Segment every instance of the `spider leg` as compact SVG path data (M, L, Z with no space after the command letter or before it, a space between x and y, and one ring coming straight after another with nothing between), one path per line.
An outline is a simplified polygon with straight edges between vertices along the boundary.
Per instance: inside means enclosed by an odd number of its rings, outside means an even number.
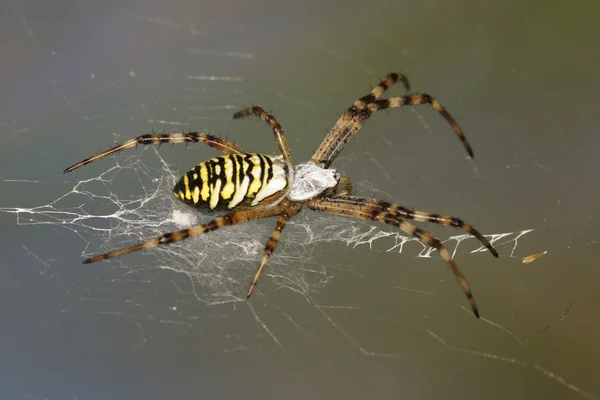
M428 103L445 118L461 141L469 156L473 157L473 151L462 130L456 121L446 109L434 98L427 94L415 94L387 99L376 99L377 95L383 90L377 88L384 87L384 80L378 87L374 89L374 94L368 95L356 101L353 106L347 109L338 120L318 148L311 159L311 162L324 168L329 168L332 163L341 151L346 143L349 142L371 116L373 112L386 109L400 107L404 105L415 105ZM369 100L373 98L375 99L367 104L363 99Z
M406 91L410 91L410 84L407 77L401 74L395 73L391 73L383 80L372 90L370 94L364 96L354 102L353 107L357 110L363 109L367 105L377 99L381 97L384 92L391 86L398 81L402 83L406 90Z
M271 217L280 214L284 208L282 204L268 209L234 212L217 218L205 224L195 226L185 229L164 234L156 238L138 244L133 246L94 256L84 260L83 263L86 264L120 256L141 250L155 247L187 239L192 237L201 235L218 229L224 227L259 219Z
M456 217L419 211L411 210L398 204L386 202L380 200L347 195L343 191L340 194L328 197L328 199L337 203L337 204L346 206L350 208L357 207L367 207L371 210L375 210L380 213L385 213L394 215L398 218L412 220L419 222L427 222L461 229L478 239L483 246L487 248L494 257L499 257L497 251L483 235L472 226L466 223L462 220Z
M249 287L247 294L247 299L251 296L254 290L257 285L263 270L271 255L276 247L282 231L290 218L299 212L303 206L303 203L299 202L294 202L290 207L286 209L280 214L275 228L270 238L265 247L262 258L258 267L257 268Z
M428 245L435 248L443 259L447 262L457 278L469 302L476 317L479 318L479 312L471 291L462 273L448 252L440 241L429 233L402 219L403 218L410 218L411 214L404 211L409 211L397 205L378 201L373 199L351 196L337 196L326 198L313 199L306 202L307 206L316 211L354 217L381 222L399 227L403 231L419 239ZM435 218L435 214L420 213L412 212L415 217L411 219L440 223L444 225L452 225L446 217ZM463 223L461 227L487 243L486 247L497 256L496 252L483 236L473 228Z
M451 126L463 145L470 157L473 157L473 152L471 147L462 130L456 121L444 107L434 98L428 94L411 94L403 96L380 100L376 100L366 106L366 109L370 112L400 107L406 105L430 104L432 108L441 114Z
M65 169L63 173L67 173L97 160L108 156L114 153L140 145L147 145L167 143L179 143L202 142L209 146L228 154L245 153L242 149L236 145L221 138L209 134L197 132L190 132L188 133L144 134L117 145L105 151L98 153L75 164Z
M255 115L269 124L272 129L276 142L283 157L293 166L292 158L284 135L284 131L280 124L274 116L266 112L259 106L252 106L252 107L236 112L233 116L234 119L238 119L246 117L250 115Z
M395 214L400 218L408 219L420 222L428 222L446 226L450 226L462 229L479 240L483 246L484 246L491 252L494 257L498 258L499 256L496 250L484 236L472 226L466 223L462 220L456 217L425 212L412 210L408 209L397 204L394 204L373 200L379 203L381 208Z

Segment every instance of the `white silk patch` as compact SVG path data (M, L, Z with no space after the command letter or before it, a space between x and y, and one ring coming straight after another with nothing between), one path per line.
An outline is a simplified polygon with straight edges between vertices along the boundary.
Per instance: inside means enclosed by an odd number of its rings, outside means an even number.
M338 183L340 177L336 170L332 169L325 169L313 164L306 163L297 165L294 173L295 177L294 182L287 196L291 201L304 201L315 197L329 188L335 187Z

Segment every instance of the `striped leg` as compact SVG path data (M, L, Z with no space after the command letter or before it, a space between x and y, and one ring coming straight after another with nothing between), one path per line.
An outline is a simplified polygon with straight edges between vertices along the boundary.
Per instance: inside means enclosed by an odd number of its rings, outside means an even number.
M254 114L264 121L267 122L272 129L276 142L283 157L293 166L292 158L284 135L284 131L280 124L274 116L265 111L259 106L252 106L252 107L236 112L233 116L234 119L240 119Z
M298 202L293 202L290 207L286 209L280 214L275 228L270 238L265 247L261 261L253 277L247 293L247 299L251 296L259 280L265 266L276 247L282 231L289 220L302 209L304 203Z
M141 250L155 247L183 240L213 231L223 227L278 215L287 207L287 204L283 205L279 205L268 209L238 212L234 212L217 218L205 224L192 227L183 230L167 233L153 239L130 247L91 257L82 262L86 264L120 256Z
M498 257L497 251L483 235L472 226L468 224L456 217L411 210L397 204L381 201L376 199L345 195L344 192L328 197L328 200L336 203L339 208L347 207L350 216L354 214L358 208L362 214L367 212L394 216L392 218L413 220L419 222L427 222L461 229L478 239L482 245L488 249L494 257ZM307 203L309 207L316 202L320 201L316 199Z
M244 150L232 143L218 137L210 134L195 132L185 133L145 134L129 140L100 153L96 154L73 165L65 169L63 173L67 173L88 164L117 152L134 147L138 145L147 145L167 143L185 143L202 142L209 146L228 154L244 153Z
M450 265L469 301L476 317L480 316L471 291L464 277L456 264L441 242L429 233L403 220L402 218L435 223L459 227L476 237L497 257L497 252L483 236L471 226L456 218L408 210L396 204L392 204L368 198L335 195L325 199L317 199L306 201L307 206L313 210L387 223L398 227L403 231L419 239L428 245L435 248L443 259Z
M371 116L373 112L386 109L400 107L404 105L415 105L428 103L445 118L461 141L468 154L473 158L473 153L472 149L459 125L446 109L435 99L431 96L427 94L415 94L387 99L377 99L390 84L384 80L379 86L374 89L372 93L358 100L348 109L340 117L318 148L311 159L311 162L324 168L329 168L346 143L349 142ZM392 82L391 74L387 79ZM366 101L373 99L369 104Z
M407 77L401 74L395 73L391 73L383 80L372 90L370 94L362 97L353 104L353 106L356 110L360 110L375 100L381 97L386 90L391 86L398 81L402 83L406 91L410 91L410 85Z
M471 147L462 130L456 121L444 107L434 98L428 94L410 94L403 96L380 100L376 100L366 106L369 114L376 111L399 107L406 105L431 104L432 108L441 114L451 126L455 133L461 141L469 156L473 157L473 152Z
M380 201L382 209L386 210L400 218L408 219L420 222L428 222L462 229L479 240L492 254L496 258L499 256L496 250L486 238L472 226L468 224L456 217L411 210L403 207L397 204L393 204Z

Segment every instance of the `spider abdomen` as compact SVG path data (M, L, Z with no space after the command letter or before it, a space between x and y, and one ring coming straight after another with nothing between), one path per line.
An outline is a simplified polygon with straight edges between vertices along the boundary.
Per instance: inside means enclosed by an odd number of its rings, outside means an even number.
M293 168L280 156L251 153L238 153L217 157L201 163L190 170L178 181L173 190L174 195L183 202L208 214L221 214L233 211L241 211L251 209L272 207L280 202L286 195L293 182Z

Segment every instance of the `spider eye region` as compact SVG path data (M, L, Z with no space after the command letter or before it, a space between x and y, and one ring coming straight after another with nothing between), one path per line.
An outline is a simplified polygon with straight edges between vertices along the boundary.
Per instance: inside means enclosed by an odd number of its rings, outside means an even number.
M212 215L219 215L234 211L267 208L275 206L284 198L293 182L294 174L292 166L280 156L250 153L237 153L217 157L199 164L190 170L178 181L173 190L174 196L186 204L200 210L204 213Z
M323 168L311 163L296 165L294 173L294 182L288 194L288 198L293 201L303 201L313 198L328 189L334 187L339 183L340 175L336 170L332 169Z

